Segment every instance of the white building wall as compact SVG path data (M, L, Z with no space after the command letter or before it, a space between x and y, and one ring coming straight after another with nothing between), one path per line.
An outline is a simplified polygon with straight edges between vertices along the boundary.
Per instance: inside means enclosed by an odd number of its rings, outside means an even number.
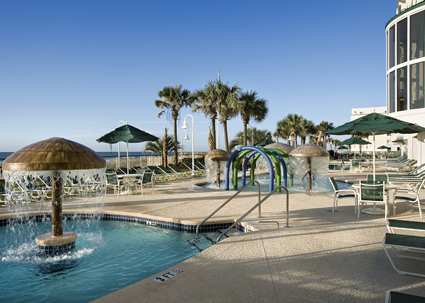
M419 165L425 163L425 143L415 139L415 135L403 135L404 138L408 139L407 148L408 156L409 158L417 160ZM392 113L391 116L404 121L414 123L419 125L425 128L425 109L414 109L416 110L401 111Z

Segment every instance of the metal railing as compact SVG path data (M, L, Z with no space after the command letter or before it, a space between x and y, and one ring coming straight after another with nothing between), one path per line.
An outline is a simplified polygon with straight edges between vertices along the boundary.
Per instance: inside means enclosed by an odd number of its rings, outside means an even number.
M223 203L210 214L206 217L205 217L203 221L196 226L195 240L196 239L197 239L199 235L199 231L201 226L203 225L211 218L228 204L235 198L245 189L246 189L246 186L243 187L230 197ZM259 199L261 198L261 190L260 183L257 181L255 181L255 182L258 187L258 191Z
M242 215L236 220L235 220L233 224L223 231L221 232L220 233L215 241L216 243L220 241L221 240L223 236L227 235L227 233L235 227L240 224L240 222L257 208L258 208L269 198L275 193L273 192L271 192L269 193L257 203Z
M256 209L258 208L258 214L259 220L262 216L262 211L261 207L263 203L267 201L276 192L271 192L262 198L261 193L261 186L259 182L254 181L258 188L258 202L236 220L227 228L223 231L220 231L218 236L215 241L210 239L211 242L216 243L221 240L223 236L227 236L228 232L240 224L240 222L244 219ZM198 238L199 240L199 231L201 226L203 225L217 213L222 209L241 193L246 187L246 186L239 190L230 197L210 214L200 223L196 227L196 231L195 238L191 242L195 243ZM285 192L286 200L286 227L289 227L290 212L289 207L289 191L286 186L281 186L281 189ZM276 221L267 221L267 223L277 223L278 229L280 224Z
M285 191L286 195L286 227L289 227L289 219L290 215L289 206L289 191L287 187L283 186L281 186L281 189Z
M228 232L239 224L240 224L240 222L257 208L259 208L259 213L261 218L261 205L269 199L276 192L271 192L267 194L264 198L261 199L261 192L259 189L259 200L257 204L256 204L241 216L230 226L226 229L220 233L215 242L219 242L222 238L222 237L227 235ZM289 191L286 186L281 186L281 188L286 194L286 227L289 227L289 218L290 214L289 209Z

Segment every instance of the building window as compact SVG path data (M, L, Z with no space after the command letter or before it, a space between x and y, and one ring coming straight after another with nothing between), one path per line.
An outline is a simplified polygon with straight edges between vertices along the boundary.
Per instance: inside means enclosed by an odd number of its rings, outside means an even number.
M397 62L398 64L403 63L407 61L407 19L404 19L397 24Z
M416 14L411 16L410 23L410 43L411 47L410 48L411 59L415 59L420 58L425 56L425 11Z
M395 26L392 26L389 31L389 35L388 39L389 41L389 66L390 68L394 66L395 64Z
M395 110L395 73L394 71L389 74L389 81L388 85L389 91L388 95L389 97L389 110L390 112L394 112Z
M410 70L410 109L424 108L425 101L424 96L425 98L425 63L422 62L417 64L411 65Z
M403 67L403 68L398 69L397 74L397 111L402 111L407 109L407 67Z

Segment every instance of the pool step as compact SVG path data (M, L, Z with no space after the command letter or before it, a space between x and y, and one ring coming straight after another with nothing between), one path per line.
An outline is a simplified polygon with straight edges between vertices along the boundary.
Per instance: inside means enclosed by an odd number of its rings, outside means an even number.
M206 233L201 234L196 238L190 239L192 240L187 240L191 245L200 251L202 251L211 245L213 245L217 243L217 239L221 236L221 238L228 238L233 234L238 234L240 233L238 229L235 228L231 230L230 231L226 229L217 230L215 233L211 234L204 234ZM207 244L204 242L208 242Z

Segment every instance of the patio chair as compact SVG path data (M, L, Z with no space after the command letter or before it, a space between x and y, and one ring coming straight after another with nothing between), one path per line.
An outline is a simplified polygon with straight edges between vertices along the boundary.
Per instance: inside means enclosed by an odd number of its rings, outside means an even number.
M357 201L358 199L357 206L358 208L357 213L358 219L360 216L361 205L362 206L369 204L373 204L373 211L377 205L382 204L384 205L384 211L385 221L387 218L388 211L387 202L387 198L385 188L385 182L381 183L376 183L365 181L360 182L359 192L357 196Z
M169 164L169 167L178 173L185 177L188 177L192 175L191 170L186 168L185 166L181 165Z
M121 168L117 168L115 171L117 175L123 175L127 174L127 168L125 167L119 167Z
M425 167L421 167L417 169L408 174L402 175L404 174L391 175L389 176L389 180L394 183L415 183L420 182L424 177L425 179Z
M425 298L420 296L405 293L397 291L391 291L393 290L386 292L386 297L385 302L388 303L407 303L405 302L412 303L425 303Z
M357 212L358 207L357 204L357 194L355 190L353 189L345 189L339 188L337 183L334 177L329 177L329 180L333 189L334 193L334 198L333 203L332 214L334 215L336 210L338 206L338 201L339 199L348 198L354 198L354 205L355 215Z
M425 178L423 178L420 182L416 183L416 185L412 187L401 188L397 189L396 194L396 199L398 199L407 200L413 204L417 204L419 210L419 214L422 221L423 220L420 199L420 192L423 188L425 185ZM402 194L401 196L397 194Z
M418 236L418 234L425 234L425 223L414 221L390 219L387 223L387 228L388 232L385 234L384 245L384 251L390 263L396 272L403 275L410 275L425 278L425 273L420 272L419 269L425 270L423 267L425 254L425 236ZM395 233L396 229L401 231L403 233ZM416 234L414 235L405 234L410 232ZM404 260L404 264L400 262ZM397 253L390 253L394 251Z
M414 177L425 172L425 163L423 164L418 166L412 170L411 171L399 174L391 174L390 177L404 177L409 176Z
M206 167L204 158L196 158L195 160L195 164L200 168L202 169L206 169Z
M121 181L118 178L116 173L115 172L111 173L112 172L107 172L106 175L106 191L108 191L108 189L112 189L114 193L114 194L118 195L121 193L122 187Z
M389 178L388 174L376 174L375 177L375 181L372 174L368 174L367 177L367 182L371 184L374 182L377 184L389 183Z
M160 182L164 182L171 181L176 178L175 177L175 176L170 175L158 166L151 165L146 167L147 170L152 172L156 175L155 176L156 181Z
M200 176L204 175L205 171L205 170L196 165L196 162L194 166L195 171L194 172L196 176ZM192 171L192 162L188 163L182 160L181 165L184 166L187 170Z
M153 191L155 183L155 172L148 169L145 169L143 173L141 179L140 177L139 182L141 193L142 194L144 193L144 189L146 185L151 185L151 190Z

